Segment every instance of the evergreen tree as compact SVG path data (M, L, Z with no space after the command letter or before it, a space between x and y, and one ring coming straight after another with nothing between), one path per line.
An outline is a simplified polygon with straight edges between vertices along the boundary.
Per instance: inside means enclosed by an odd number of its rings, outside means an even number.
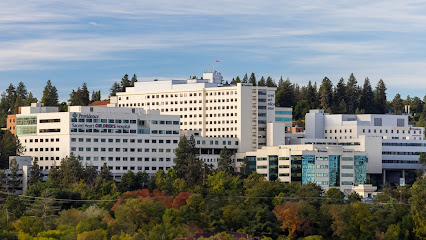
M374 95L368 77L365 79L360 100L360 108L365 110L365 113L370 114L374 112Z
M56 88L55 86L52 86L52 84L50 80L48 80L43 92L43 95L41 101L44 105L45 106L59 106L57 89Z
M196 149L195 144L195 140L192 134L189 141L184 135L179 142L178 147L175 152L176 158L176 162L174 168L176 171L178 178L182 178L186 180L189 184L194 184L200 180L202 176L203 162L197 158L198 153L198 149Z
M277 87L277 86L273 80L269 75L266 81L266 86L271 87Z
M130 84L131 87L134 87L135 86L135 82L139 81L137 79L137 77L135 73L131 79Z
M122 92L122 90L119 83L118 82L114 82L111 88L110 89L110 95L109 95L110 97L115 96L117 96L115 95L119 92Z
M25 148L22 145L19 140L17 136L13 135L10 131L6 131L1 135L0 136L0 169L7 169L7 168L9 164L9 156L20 156L23 152Z
M111 181L113 180L113 176L106 163L104 163L102 169L101 167L100 174L99 173L101 180L106 181Z
M9 165L10 174L8 180L7 184L8 192L14 194L15 194L15 191L21 183L21 179L18 175L19 168L19 164L17 163L16 158L12 158Z
M87 85L86 83L83 83L81 90L79 94L80 102L81 106L86 106L90 104L90 94L88 90Z
M347 113L352 114L355 112L356 106L357 108L356 102L358 98L358 92L357 81L353 73L351 73L346 86L346 101L345 101L347 104Z
M84 174L83 176L84 171L83 167L82 167L80 159L72 153L70 154L71 155L66 157L61 160L60 168L58 173L60 181L61 186L66 187L70 186L75 183L78 183L82 178L83 180Z
M403 99L402 101L401 97L399 93L397 94L396 94L392 102L392 104L394 112L395 115L399 115L403 113L404 109Z
M386 91L387 89L385 84L383 80L381 79L380 79L376 86L374 93L374 104L376 111L376 113L382 114L386 113L386 101L387 103Z
M242 80L243 83L248 83L248 78L247 73L246 73L243 78L243 82Z
M310 111L310 107L308 101L306 100L302 100L300 101L299 101L294 109L293 115L295 120L304 119L306 114L307 113Z
M186 136L183 136L180 140L178 144L178 146L175 152L176 160L174 168L179 178L183 178L185 174L186 165L187 159L188 159L191 152L191 148L189 144L188 140Z
M310 80L307 86L306 96L306 100L307 100L310 107L310 109L315 109L319 106L318 102L318 98L317 95L318 95L317 91L316 82L313 86Z
M80 105L79 92L81 91L79 87L77 90L77 92L73 90L72 91L70 95L70 97L68 101L70 107L71 106L76 106Z
M236 84L236 80L233 78L230 83L231 84Z
M235 83L241 83L241 80L239 76L237 76L235 80Z
M412 105L411 110L413 113L420 114L423 112L423 108L424 104L420 98L416 96L412 100Z
M281 78L278 85L276 96L276 105L279 107L290 107L294 106L295 102L294 100L295 98L294 89L293 85L287 77L287 81L283 81L281 76Z
M335 90L334 103L338 105L337 106L335 110L335 113L339 113L342 114L346 113L346 104L345 100L346 96L346 86L343 78L341 78L336 86Z
M101 101L101 92L100 90L98 91L95 92L95 91L92 92L91 101L92 103L96 101Z
M332 83L326 76L323 80L319 90L320 102L320 107L324 110L328 112L332 111L331 110L332 101L333 93L332 89L333 87Z
M29 174L28 185L30 186L35 184L40 181L42 181L43 177L42 170L41 170L39 165L38 164L38 158L35 158L34 162L33 160L33 164L30 168L30 172Z
M257 84L256 78L254 73L252 72L250 77L248 83L250 83L254 86L258 85Z
M23 82L19 82L18 87L17 85L16 92L17 98L20 98L22 100L26 100L27 96L28 98L28 93L26 87Z
M258 86L266 86L266 82L263 76L262 76L259 82L258 81Z
M124 92L126 91L126 87L130 86L130 82L128 76L128 74L125 74L121 81L121 91Z
M232 165L233 161L232 160L232 153L228 148L227 150L226 145L220 152L218 160L218 171L233 172L233 168L234 169Z
M36 103L38 101L37 98L33 97L33 95L30 91L27 98L25 101L24 105L26 106L30 106L31 104L32 103Z

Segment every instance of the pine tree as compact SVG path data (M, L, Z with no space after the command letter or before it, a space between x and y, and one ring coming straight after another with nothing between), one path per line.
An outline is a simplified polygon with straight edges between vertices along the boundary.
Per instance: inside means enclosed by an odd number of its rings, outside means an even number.
M333 93L332 89L333 87L332 83L326 76L323 80L319 90L320 102L320 107L325 110L325 111L330 112L332 103Z
M312 85L311 81L309 81L307 87L306 96L306 100L308 101L310 108L310 109L314 109L318 108L318 96L316 84Z
M128 79L128 74L125 74L121 81L121 91L124 92L126 91L126 86L127 88L130 84L129 77Z
M239 76L237 76L235 80L235 83L241 83L241 80Z
M139 81L137 79L137 78L136 74L134 74L130 82L130 86L133 87L135 86L135 82Z
M111 88L110 89L110 95L109 95L110 97L115 96L117 96L115 95L119 92L122 92L122 90L119 83L118 82L114 82Z
M28 181L28 185L32 185L38 183L36 182L42 181L43 175L39 165L38 164L38 158L35 158L34 162L33 160L33 164L30 168L29 178Z
M376 86L375 90L374 91L374 104L376 111L376 113L382 114L386 113L386 101L387 103L386 91L387 89L385 84L383 80L381 79L380 79Z
M100 173L99 175L101 180L105 181L109 181L113 180L113 176L106 163L104 163L102 169L101 167Z
M281 76L281 78L278 85L276 96L276 105L279 107L290 107L294 106L295 102L295 98L294 89L293 85L287 77L287 80L283 81Z
M335 102L337 105L336 113L338 113L342 114L346 113L346 104L345 100L346 96L346 86L343 78L341 78L336 86L335 95L334 100L335 98ZM345 105L343 108L343 104Z
M226 145L220 152L218 160L218 171L233 172L233 168L234 169L232 165L233 161L232 160L232 153L228 148L227 150Z
M15 194L15 191L19 186L21 182L19 175L18 177L19 166L16 160L16 158L12 158L9 165L10 173L9 179L7 184L8 192L14 194Z
M368 77L365 79L360 100L360 108L365 110L365 113L369 114L374 112L374 95Z
M19 99L24 100L28 97L28 93L26 87L23 82L19 82L18 87L17 85L16 92L17 98L21 98Z
M45 106L59 106L57 89L56 88L55 86L52 86L52 84L50 80L48 80L43 92L43 95L41 101L44 105Z
M76 106L80 105L79 92L81 91L79 87L77 90L77 92L73 90L72 91L70 95L70 97L68 101L70 107L71 106Z
M358 96L358 92L357 81L353 73L351 73L346 86L346 97L347 109L347 113L353 114L354 113L357 106L356 107L356 103Z
M243 78L243 82L242 80L243 83L248 83L248 78L247 73L246 73Z
M86 83L83 83L80 93L79 92L80 102L81 106L85 106L89 105L90 101L90 95L88 90L87 85Z
M399 93L397 94L396 94L392 102L392 104L394 112L395 115L399 115L403 113L404 109L403 99L402 101L401 97Z
M32 103L36 103L38 101L37 98L33 97L33 96L32 92L29 92L28 96L24 104L26 106L30 106L31 104Z
M257 84L256 78L254 73L252 72L249 80L248 83L250 83L254 86L258 85Z
M258 83L258 86L266 86L266 82L263 76L262 76Z
M266 86L271 87L277 87L277 86L274 81L269 75L266 81Z

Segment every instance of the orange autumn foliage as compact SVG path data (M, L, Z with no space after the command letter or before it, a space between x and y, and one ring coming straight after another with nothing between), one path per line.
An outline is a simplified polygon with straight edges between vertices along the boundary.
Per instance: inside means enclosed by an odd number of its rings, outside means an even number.
M149 199L153 201L161 203L165 208L172 208L179 209L181 206L186 205L186 201L191 194L187 192L178 193L180 194L176 198L173 196L168 194L167 190L162 191L155 189L151 194L148 189L142 189L140 190L126 192L121 195L117 201L113 206L111 210L114 211L119 206L124 203L128 199L134 199L136 198L142 201L145 199Z
M277 205L273 211L276 216L278 220L282 222L281 229L284 231L288 230L289 234L288 236L292 239L296 238L299 231L302 231L302 226L305 225L304 221L298 217L298 213L300 206L300 204L296 202L293 202L287 201L284 207Z

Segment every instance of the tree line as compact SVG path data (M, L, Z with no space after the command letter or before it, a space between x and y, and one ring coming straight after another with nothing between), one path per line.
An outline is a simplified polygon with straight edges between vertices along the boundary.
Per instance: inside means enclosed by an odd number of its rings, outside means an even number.
M426 100L426 95L422 98L417 96L413 97L407 96L407 99L402 99L400 93L396 94L392 100L387 99L387 88L385 82L381 79L378 81L373 90L369 77L365 78L361 86L352 73L347 80L341 78L335 86L329 78L325 77L318 86L317 82L309 81L307 85L303 86L296 83L292 83L288 77L285 81L281 76L277 84L271 76L261 78L257 80L255 73L251 73L250 78L246 73L241 80L239 76L224 84L249 83L255 86L261 86L276 87L276 107L293 107L293 116L294 120L303 120L306 113L311 109L324 109L326 112L334 114L383 114L387 113L400 114L404 114L404 105L410 105L411 109L412 117L410 117L411 124L426 128L426 108L424 107ZM60 106L62 111L67 111L68 106L73 106L77 105L86 106L95 101L101 100L101 91L94 91L90 94L86 83L71 92L70 97L67 102L59 103L57 90L49 79L44 89L41 101L45 106ZM21 81L16 88L12 84L2 93L0 101L0 127L6 126L6 118L8 114L16 114L19 106L28 106L33 102L37 102L37 98L34 98L31 92L28 93L24 84ZM133 87L138 80L135 73L130 80L127 73L122 78L120 82L114 82L110 90L109 96L115 96L119 92L125 92L127 87Z
M371 204L361 202L359 196L354 193L346 196L339 190L333 188L325 192L318 185L311 183L305 185L284 183L277 181L268 181L261 175L255 172L248 175L246 171L236 172L232 170L229 149L222 149L219 161L219 168L214 170L199 159L192 137L188 138L184 137L179 143L176 153L176 166L165 171L157 171L155 178L150 178L146 172L134 173L130 170L122 176L120 182L116 183L106 163L99 171L88 165L83 166L78 156L71 155L61 160L61 167L52 166L46 182L36 160L32 167L29 179L29 188L23 196L19 197L10 193L0 205L0 238L7 239L82 239L174 239L180 237L190 237L201 232L210 233L215 235L206 239L233 239L232 232L246 233L250 239L326 239L424 239L426 235L425 205L426 183L423 172L418 174L416 182L411 186L399 187L395 189L386 186Z

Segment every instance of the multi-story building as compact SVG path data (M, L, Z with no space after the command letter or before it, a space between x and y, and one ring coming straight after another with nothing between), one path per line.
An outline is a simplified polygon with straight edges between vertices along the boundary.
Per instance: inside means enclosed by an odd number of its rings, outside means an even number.
M60 160L72 153L80 158L83 164L99 169L106 163L118 180L122 174L128 171L144 171L153 176L157 170L166 170L174 165L175 153L180 137L194 135L196 146L199 151L199 158L216 169L220 151L226 147L234 153L237 151L239 140L235 138L217 137L202 137L199 131L180 131L179 116L160 114L160 110L145 110L141 108L89 107L74 106L70 107L68 112L59 112L57 107L45 107L40 104L34 104L30 107L21 107L21 114L16 115L16 123L17 135L25 148L24 155L37 158L42 169L47 171L51 167L60 166Z
M292 126L292 108L280 107L276 107L275 110L275 122L280 123L284 123L286 128L291 128Z
M274 180L279 179L281 182L306 184L310 182L318 184L325 190L332 188L337 188L346 193L352 192L352 186L356 186L366 183L367 179L367 166L368 158L364 151L354 151L351 146L311 144L312 145L284 145L268 147L264 147L253 152L237 153L236 156L237 161L236 166L240 167L245 158L249 168L249 172L255 171L269 180Z
M426 153L426 145L424 128L420 127L415 127L408 125L408 115L389 115L367 114L358 115L340 114L330 115L321 110L311 110L306 116L306 132L305 137L307 142L318 142L318 139L329 140L339 142L351 142L365 145L365 150L368 154L370 159L375 158L376 167L367 167L367 173L375 180L378 185L388 181L397 184L404 183L408 171L419 169L423 167L418 161L420 153ZM381 144L370 144L369 141L359 141L364 135L366 138L378 138Z
M145 171L152 176L158 170L166 170L174 165L173 160L175 156L174 151L177 147L180 137L179 116L162 115L156 110L146 110L138 108L88 107L74 106L69 108L69 112L58 112L57 108L44 107L39 104L34 104L30 107L21 107L21 114L16 115L17 135L25 148L24 155L39 159L39 165L45 170L60 165L60 160L72 153L80 158L83 164L99 169L106 163L113 173L118 177L129 170L136 171Z
M276 88L255 86L244 83L239 83L235 85L223 85L221 74L216 71L204 73L202 79L177 80L142 82L136 82L134 87L128 87L125 92L117 93L117 97L111 97L111 104L116 104L117 107L155 109L159 110L163 114L176 115L180 116L180 130L194 130L199 131L201 137L208 137L233 138L238 139L238 151L242 152L254 150L267 144L267 123L275 123L275 94Z

